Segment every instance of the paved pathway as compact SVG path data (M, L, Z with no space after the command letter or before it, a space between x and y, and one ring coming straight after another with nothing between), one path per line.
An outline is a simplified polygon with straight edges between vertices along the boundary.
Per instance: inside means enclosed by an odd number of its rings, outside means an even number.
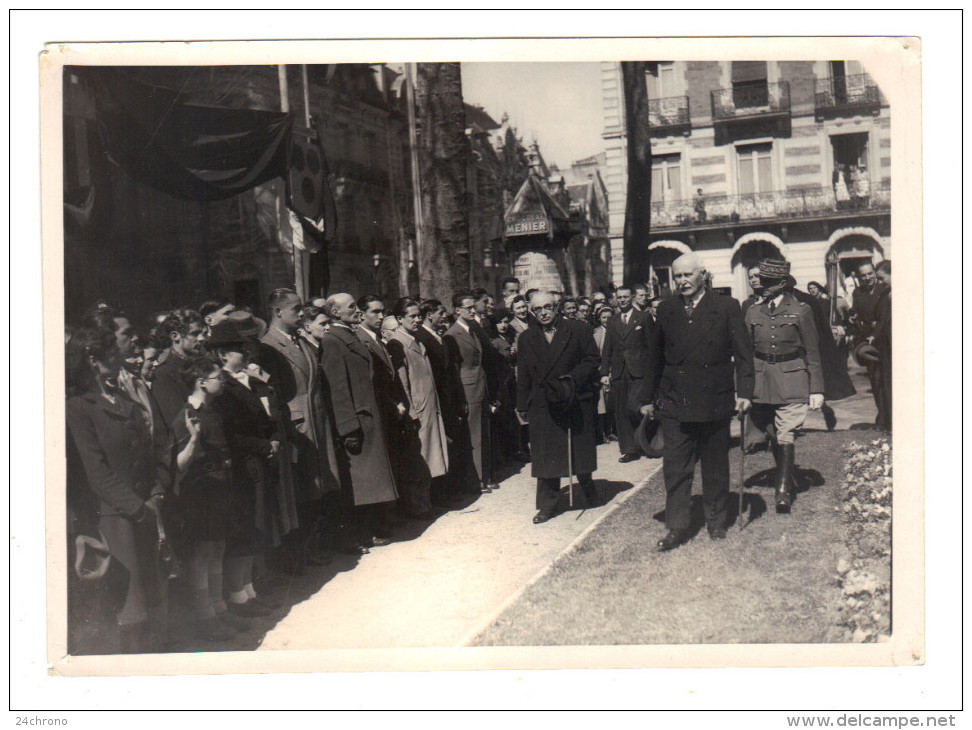
M596 482L602 498L612 500L606 507L583 511L583 495L575 489L575 508L540 526L533 525L535 482L529 475L529 465L504 481L498 491L482 496L464 510L444 514L421 534L370 552L353 569L336 575L311 597L296 606L264 638L260 649L310 649L447 647L464 643L489 622L502 606L637 485L660 468L661 459L619 464L616 443L599 446Z
M400 540L344 565L333 566L313 584L293 586L293 599L299 601L265 636L259 649L316 649L446 647L466 644L561 554L661 467L660 458L619 465L617 445L611 442L598 448L599 468L595 475L600 495L611 503L595 510L582 510L583 499L578 488L575 498L578 507L540 526L533 525L535 482L529 475L529 465L503 481L499 491L480 497L465 509L445 514L422 531L403 532ZM840 430L874 422L874 405L861 372L854 373L858 394L835 405ZM824 430L820 413L811 413L805 428Z

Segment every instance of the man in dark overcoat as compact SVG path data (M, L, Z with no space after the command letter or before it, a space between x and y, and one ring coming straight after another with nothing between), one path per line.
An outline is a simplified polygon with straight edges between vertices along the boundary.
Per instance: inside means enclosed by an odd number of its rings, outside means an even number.
M750 409L754 383L752 344L747 334L738 301L705 289L707 273L701 259L691 252L675 260L672 270L678 295L665 300L660 306L649 352L646 386L643 390L642 412L654 415L657 408L665 443L663 470L667 494L665 516L668 533L657 544L659 551L671 550L684 542L689 535L692 482L696 461L701 460L704 513L710 536L714 539L725 539L729 488L729 426L734 409L742 413Z
M427 514L431 476L428 466L422 457L418 423L410 416L411 407L409 395L397 373L397 369L381 337L381 328L385 313L383 302L375 294L365 294L357 302L362 318L355 333L368 349L372 357L373 379L384 432L399 494L401 498L400 510L412 516Z
M375 528L382 529L378 514L398 497L391 461L382 427L379 406L375 393L372 355L353 329L359 320L360 313L353 296L342 293L328 296L325 308L332 321L329 331L323 336L321 367L326 380L330 420L335 437L342 447L336 452L342 484L352 504L362 512L362 527L373 533L362 537L363 546L385 544L385 539L375 536Z
M633 306L632 287L625 285L616 290L619 312L608 321L602 353L601 374L601 383L606 388L610 387L613 394L614 414L622 463L637 460L641 454L635 438L635 425L632 418L629 400L632 391L638 389L645 372L647 353L654 324L647 314Z
M589 506L600 506L592 477L596 464L595 414L597 395L597 376L600 358L590 327L579 321L558 316L550 292L540 291L533 296L530 305L536 319L518 339L517 411L529 424L532 453L532 476L537 477L536 515L532 522L540 524L555 516L559 499L561 478L576 474Z

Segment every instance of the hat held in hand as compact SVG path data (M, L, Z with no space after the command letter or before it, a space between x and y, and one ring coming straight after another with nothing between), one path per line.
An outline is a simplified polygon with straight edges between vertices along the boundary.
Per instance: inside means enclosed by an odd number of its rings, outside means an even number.
M575 391L573 379L570 375L565 375L553 380L547 380L542 383L541 390L546 401L549 405L563 407L568 407L573 400Z

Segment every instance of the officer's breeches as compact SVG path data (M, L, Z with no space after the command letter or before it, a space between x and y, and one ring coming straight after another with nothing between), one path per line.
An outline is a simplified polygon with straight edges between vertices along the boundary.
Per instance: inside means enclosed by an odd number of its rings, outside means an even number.
M808 403L780 404L753 403L751 417L753 425L760 430L766 432L773 438L775 432L775 440L781 444L794 444L796 433L800 430L805 422L809 408Z

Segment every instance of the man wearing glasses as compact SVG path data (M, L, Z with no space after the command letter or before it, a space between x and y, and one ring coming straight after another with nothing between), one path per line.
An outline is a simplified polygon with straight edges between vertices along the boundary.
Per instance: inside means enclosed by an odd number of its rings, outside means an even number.
M491 479L488 428L488 411L489 398L487 376L484 366L490 355L487 344L477 333L478 326L475 320L475 310L476 298L471 291L461 291L454 294L453 301L456 320L443 337L443 341L452 361L458 365L459 374L468 409L467 423L472 462L475 472L461 482L463 487L470 488L469 482L475 482L477 491L488 494L498 487Z
M591 328L579 321L558 316L554 297L549 292L541 291L534 295L530 304L535 320L518 339L517 409L522 419L529 422L532 459L531 473L537 480L536 506L539 511L533 519L534 524L542 524L558 514L561 477L577 476L589 507L601 506L592 477L596 464L595 412L597 393L597 377L600 359Z

